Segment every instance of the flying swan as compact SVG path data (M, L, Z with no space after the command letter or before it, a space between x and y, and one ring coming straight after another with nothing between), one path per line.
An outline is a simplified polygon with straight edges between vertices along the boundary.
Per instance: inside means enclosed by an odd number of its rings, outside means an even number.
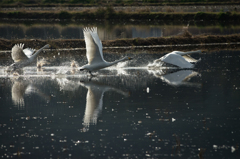
M189 54L198 53L202 53L201 50L197 50L199 51L192 51L186 52L178 51L174 51L165 55L159 59L155 60L153 64L149 64L148 67L150 68L158 66L158 63L162 64L161 65L165 63L168 64L170 64L176 66L180 68L192 68L194 67L194 63L196 63L200 60L197 60L191 57Z
M32 63L35 61L39 53L44 49L46 49L50 47L50 45L48 44L36 51L34 49L28 48L23 49L24 45L25 44L19 43L21 44L16 44L13 46L11 55L14 62L12 65L11 64L7 70L8 72L12 71L16 71L14 70L19 69L31 64Z
M127 60L129 60L133 59L129 57L125 57L119 60L117 60L113 62L108 62L104 60L103 56L102 47L102 43L98 36L96 27L92 27L94 28L84 28L83 30L86 47L86 54L88 62L89 63L85 65L80 68L80 71L86 70L93 76L91 72L94 71L107 67L111 66L118 63L119 62Z

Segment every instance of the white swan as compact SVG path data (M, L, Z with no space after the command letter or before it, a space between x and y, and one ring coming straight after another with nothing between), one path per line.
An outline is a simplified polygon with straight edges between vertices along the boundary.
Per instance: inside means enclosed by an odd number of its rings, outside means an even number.
M194 63L198 62L200 60L197 60L191 57L189 54L198 53L202 53L201 50L197 50L199 51L192 51L186 52L178 51L174 51L165 55L159 59L155 60L153 64L148 65L149 68L151 68L155 66L159 63L164 64L164 63L169 64L176 66L180 68L193 68L194 66L193 62Z
M113 62L108 62L104 60L103 56L102 47L102 43L98 36L96 27L92 28L84 28L83 30L86 47L86 54L88 62L88 64L81 67L80 70L80 71L87 70L92 76L92 73L90 72L94 71L107 67L111 66L119 62L127 60L131 60L133 58L127 57L122 58L124 59L117 60Z
M14 63L8 67L7 71L9 72L14 71L17 69L19 69L31 64L32 63L35 61L38 55L42 50L50 47L49 43L35 52L35 50L30 48L23 49L24 46L25 45L20 43L13 46L11 55L13 60L14 60Z

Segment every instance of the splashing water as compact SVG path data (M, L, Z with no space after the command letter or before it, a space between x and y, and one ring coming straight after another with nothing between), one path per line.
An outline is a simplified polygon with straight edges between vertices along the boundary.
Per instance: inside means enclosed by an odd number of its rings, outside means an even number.
M48 64L50 63L46 61L44 57L42 60L41 58L38 62L37 60L37 68L41 68L43 65Z

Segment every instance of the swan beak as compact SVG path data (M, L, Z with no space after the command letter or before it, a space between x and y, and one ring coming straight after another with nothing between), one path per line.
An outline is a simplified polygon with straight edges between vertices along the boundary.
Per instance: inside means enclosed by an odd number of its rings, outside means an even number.
M128 57L128 60L132 60L134 58Z
M80 69L80 71L84 71L84 69Z

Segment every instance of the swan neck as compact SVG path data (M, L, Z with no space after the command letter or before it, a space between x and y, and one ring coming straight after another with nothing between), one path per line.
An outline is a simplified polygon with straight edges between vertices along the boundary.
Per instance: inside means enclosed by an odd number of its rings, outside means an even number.
M43 48L44 49L49 47L46 45L45 46L36 51L37 52L30 57L33 59L35 59L38 55L41 51L42 53Z
M197 53L201 53L201 51L199 50L195 51L190 51L182 53L182 55L190 54Z
M114 61L115 62L108 62L108 65L111 66L125 60L127 59L123 58L122 59Z

